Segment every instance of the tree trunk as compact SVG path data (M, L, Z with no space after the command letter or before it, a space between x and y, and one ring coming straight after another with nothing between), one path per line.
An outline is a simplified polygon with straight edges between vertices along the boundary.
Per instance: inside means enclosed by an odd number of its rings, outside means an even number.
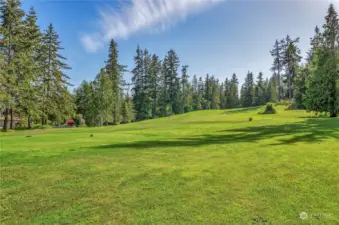
M104 122L103 124L103 113L101 109L100 116L100 126L103 126Z
M281 91L280 88L281 90L280 83L280 73L278 70L278 102L280 102L281 98L281 94L280 96Z
M289 75L288 82L288 88L289 96L289 100L291 100L291 94L292 96L291 89L291 78Z
M13 109L11 106L10 113L10 129L13 129L13 119L14 121L13 114Z
M31 117L29 114L28 119L28 129L31 129L32 128L32 124Z
M5 110L4 120L3 131L7 132L8 130L8 118L9 110L7 107Z

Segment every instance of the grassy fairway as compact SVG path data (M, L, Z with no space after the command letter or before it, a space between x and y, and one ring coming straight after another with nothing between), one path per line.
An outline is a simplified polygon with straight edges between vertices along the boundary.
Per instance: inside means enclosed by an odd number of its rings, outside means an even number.
M339 224L339 119L309 118L310 114L303 111L280 111L275 115L256 115L256 108L227 111L203 111L131 124L112 127L47 130L41 133L37 131L15 132L0 135L1 157L1 167L0 202L1 224L137 224L312 224ZM298 215L302 212L308 213L308 219L302 221ZM250 116L254 118L253 122L247 121ZM32 137L26 137L29 132Z

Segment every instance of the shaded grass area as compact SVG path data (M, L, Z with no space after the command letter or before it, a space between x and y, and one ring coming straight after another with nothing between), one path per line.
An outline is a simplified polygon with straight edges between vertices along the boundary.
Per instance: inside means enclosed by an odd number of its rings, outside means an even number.
M1 224L8 224L218 224L339 224L339 120L322 118L300 118L309 116L303 111L282 111L275 115L258 115L256 110L244 110L237 113L226 113L222 111L204 111L114 127L58 130L41 133L34 133L31 138L26 138L26 132L0 136L1 151L0 202ZM303 222L298 215L302 212L308 212L309 218ZM248 122L248 117L254 117L254 122Z
M256 142L266 139L270 139L279 136L278 140L267 145L273 145L294 144L300 142L310 143L315 142L315 143L323 141L329 138L334 138L339 140L339 135L338 131L339 125L339 120L325 119L311 119L298 123L264 126L256 126L218 131L221 133L212 134L214 135L207 134L191 137L179 138L175 140L165 140L143 141L128 143L112 144L114 145L97 146L97 148L149 148L168 147L189 146L187 147L220 144L235 143ZM206 122L209 124L222 124L223 122L218 121L216 122ZM205 121L200 124L206 123Z

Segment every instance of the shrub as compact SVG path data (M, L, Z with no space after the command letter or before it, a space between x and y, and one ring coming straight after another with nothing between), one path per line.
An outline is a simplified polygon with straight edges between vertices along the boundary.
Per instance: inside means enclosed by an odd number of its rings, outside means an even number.
M86 128L87 126L85 123L78 126L81 128Z
M44 125L40 127L42 128L40 129L49 129L53 127L50 125Z
M275 108L274 107L274 103L270 103L272 102L268 103L267 103L265 107L261 110L262 111L258 113L260 114L276 114L277 112Z
M27 122L28 121L22 120L20 120L17 124L16 122L15 128L17 129L20 128L18 129L23 128L26 126Z

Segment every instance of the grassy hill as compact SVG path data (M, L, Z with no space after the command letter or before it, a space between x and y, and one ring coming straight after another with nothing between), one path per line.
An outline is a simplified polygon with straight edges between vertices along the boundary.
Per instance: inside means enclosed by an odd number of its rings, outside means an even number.
M2 224L96 224L273 224L296 224L300 222L308 224L339 224L339 119L311 118L309 113L302 111L284 111L280 109L276 115L257 115L257 108L224 111L203 111L131 124L112 127L38 130L0 134L0 179L0 211ZM308 217L302 221L299 215L305 211ZM253 121L249 122L248 117L253 117Z

